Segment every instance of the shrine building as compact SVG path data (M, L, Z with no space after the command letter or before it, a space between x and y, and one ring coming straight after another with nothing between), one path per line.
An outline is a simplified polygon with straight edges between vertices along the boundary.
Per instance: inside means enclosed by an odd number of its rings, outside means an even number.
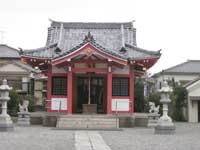
M110 114L117 112L120 113L134 113L134 79L143 75L145 71L154 65L160 57L161 55L160 51L151 51L137 47L136 40L136 30L133 26L133 22L113 23L93 23L71 22L59 22L51 20L51 25L48 29L48 33L46 46L40 48L28 50L24 49L21 55L22 57L22 61L40 69L48 78L47 85L47 108L48 112L66 112L67 114L82 113L87 113Z

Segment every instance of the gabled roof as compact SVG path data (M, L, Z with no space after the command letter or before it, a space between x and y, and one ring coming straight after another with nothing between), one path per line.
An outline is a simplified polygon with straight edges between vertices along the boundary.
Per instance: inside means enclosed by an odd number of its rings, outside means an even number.
M9 59L20 59L19 51L16 49L4 44L0 44L0 58L2 58L6 59L4 58Z

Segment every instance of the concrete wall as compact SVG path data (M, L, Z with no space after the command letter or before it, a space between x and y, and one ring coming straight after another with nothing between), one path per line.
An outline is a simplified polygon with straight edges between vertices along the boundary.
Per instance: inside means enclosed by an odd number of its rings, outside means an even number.
M193 79L200 77L197 75L160 75L159 77L155 78L156 82L156 89L159 89L160 85L160 81L161 82L164 80L172 80L173 77L175 81L175 82L186 81L190 81L195 80Z

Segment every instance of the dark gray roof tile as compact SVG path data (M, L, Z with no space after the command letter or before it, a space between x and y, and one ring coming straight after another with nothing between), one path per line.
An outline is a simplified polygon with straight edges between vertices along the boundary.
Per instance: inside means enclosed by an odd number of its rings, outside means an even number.
M14 59L12 58L16 59L20 59L19 51L16 49L11 47L4 44L0 44L0 58Z

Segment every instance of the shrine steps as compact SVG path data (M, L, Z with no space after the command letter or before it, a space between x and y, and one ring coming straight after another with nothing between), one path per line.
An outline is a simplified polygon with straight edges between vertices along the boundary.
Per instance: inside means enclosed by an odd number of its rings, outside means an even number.
M57 119L57 123L56 128L59 129L106 129L119 129L119 118L113 115L88 115L82 114L80 115L60 115Z

